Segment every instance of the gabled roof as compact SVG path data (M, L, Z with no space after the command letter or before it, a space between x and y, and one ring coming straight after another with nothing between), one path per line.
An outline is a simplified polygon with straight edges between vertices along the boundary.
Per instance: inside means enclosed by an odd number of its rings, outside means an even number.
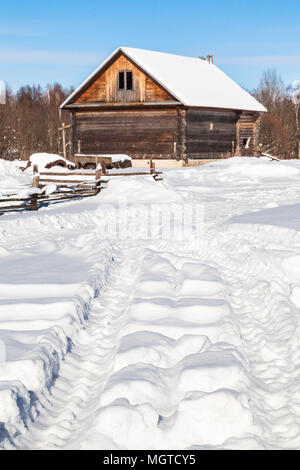
M89 76L87 80L71 94L61 106L62 108L71 102L74 97L84 88L89 84L95 76L99 75L101 71L118 53L122 52L134 63L141 68L183 104L187 106L232 109L251 111L267 111L264 106L223 72L215 65L201 59L127 47L120 47L97 68L93 74Z

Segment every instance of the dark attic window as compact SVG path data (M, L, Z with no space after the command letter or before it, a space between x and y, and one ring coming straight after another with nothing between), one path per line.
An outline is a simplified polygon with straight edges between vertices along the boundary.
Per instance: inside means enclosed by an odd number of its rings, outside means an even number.
M132 71L127 71L126 74L127 74L126 81L126 86L127 84L126 89L128 90L132 90L133 88L133 82Z
M132 90L133 88L133 75L132 71L120 71L119 74L119 89L122 90Z
M120 71L119 74L119 89L121 90L125 89L125 73L124 71Z

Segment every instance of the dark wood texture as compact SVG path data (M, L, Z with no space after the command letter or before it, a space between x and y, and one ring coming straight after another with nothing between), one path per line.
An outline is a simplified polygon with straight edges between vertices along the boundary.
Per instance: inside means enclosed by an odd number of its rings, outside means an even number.
M178 151L177 155L179 160L185 160L187 157L187 147L186 143L187 135L187 118L186 120L187 113L186 109L180 108L178 108Z
M208 158L218 158L232 153L233 143L235 140L235 126L238 116L235 111L209 110L200 109L188 109L186 115L186 151L189 158L205 159Z
M174 144L177 138L177 112L175 108L158 110L149 108L150 109L127 109L80 112L76 112L76 134L81 142L81 148L83 153L115 154L122 153L137 158L174 158Z
M250 145L255 147L258 143L258 125L259 113L242 112L239 119L239 131L241 152L246 141L250 138Z
M97 77L95 77L94 81L75 99L74 103L78 104L92 102L114 103L143 102L174 101L174 97L166 90L157 83L123 54L122 54L114 60L112 64ZM132 71L133 75L133 90L119 90L119 71Z

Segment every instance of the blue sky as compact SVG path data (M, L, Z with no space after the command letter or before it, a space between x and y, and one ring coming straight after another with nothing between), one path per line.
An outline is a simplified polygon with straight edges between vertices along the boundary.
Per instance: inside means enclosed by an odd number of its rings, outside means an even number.
M300 0L247 0L202 1L198 0L155 0L145 1L115 0L111 1L93 0L51 0L1 1L0 18L0 79L4 80L14 89L24 84L61 82L65 86L77 86L116 48L121 45L162 51L192 56L213 54L217 65L243 86L251 90L257 85L263 71L267 68L277 68L286 84L300 78Z

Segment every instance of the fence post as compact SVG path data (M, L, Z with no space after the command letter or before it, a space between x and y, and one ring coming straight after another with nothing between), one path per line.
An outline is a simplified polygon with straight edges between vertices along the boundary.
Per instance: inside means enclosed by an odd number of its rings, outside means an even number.
M66 149L66 136L65 123L62 123L62 134L63 150L63 155L65 159L67 158Z
M95 189L96 193L100 192L100 185L101 171L101 167L99 164L96 169L95 176Z
M38 188L39 186L39 178L38 167L39 166L35 165L33 167L33 174L34 172L33 181L33 186L34 188Z
M154 174L155 172L155 164L152 159L152 157L150 157L150 174Z
M36 194L31 194L30 207L30 209L34 211L38 210L38 194L34 193ZM39 179L38 166L34 164L33 169L34 174L33 179L33 188L39 188Z
M38 209L38 194L31 194L30 206L30 210L35 211L39 210Z

